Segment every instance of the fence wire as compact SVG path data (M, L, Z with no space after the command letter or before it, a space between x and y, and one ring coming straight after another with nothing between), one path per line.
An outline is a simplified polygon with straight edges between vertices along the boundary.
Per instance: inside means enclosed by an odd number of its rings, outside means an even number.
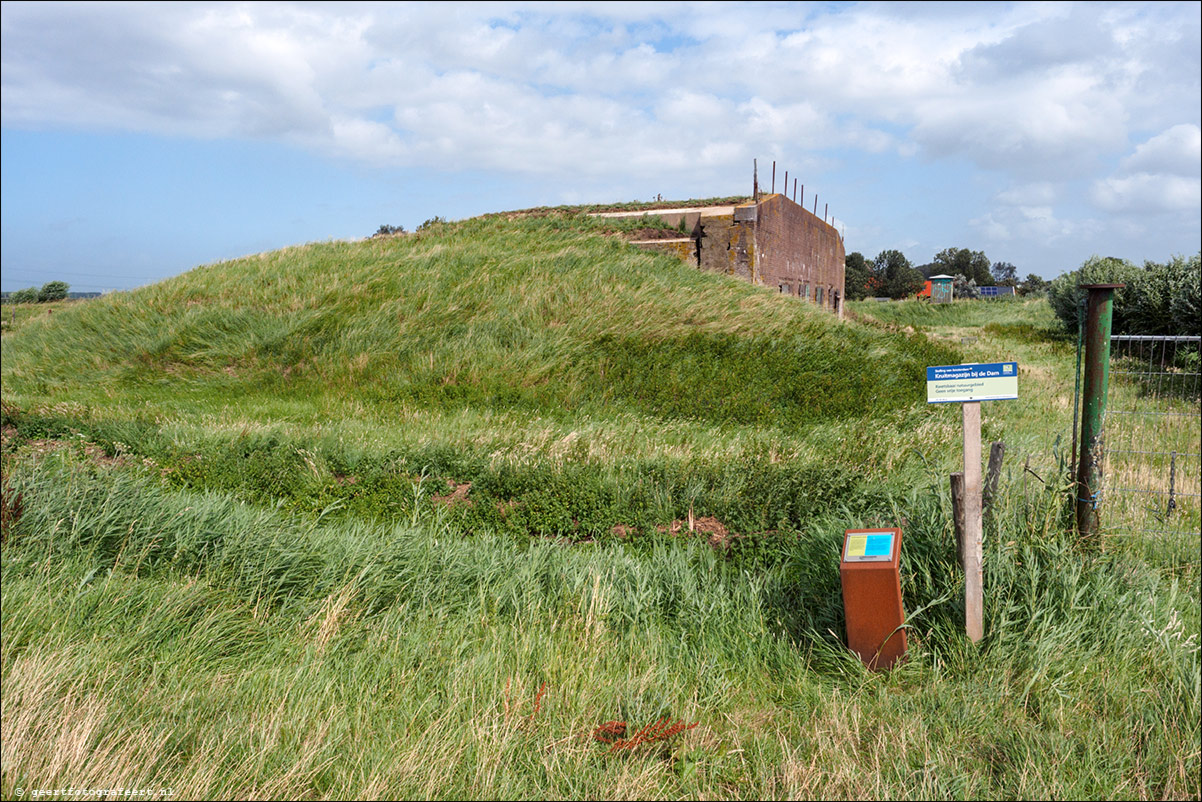
M1202 372L1199 367L1200 336L1112 336L1111 341L1110 389L1107 401L1102 516L1102 526L1112 534L1145 534L1161 536L1202 536Z

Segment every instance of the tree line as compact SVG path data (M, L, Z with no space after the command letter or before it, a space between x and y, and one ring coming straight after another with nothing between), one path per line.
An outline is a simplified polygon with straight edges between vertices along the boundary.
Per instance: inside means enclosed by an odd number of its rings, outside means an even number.
M994 263L981 251L951 247L936 254L930 263L914 266L900 250L884 250L871 261L857 251L845 257L845 292L848 300L858 300L868 297L888 297L896 299L911 297L918 293L931 276L944 274L953 276L956 297L977 297L980 286L1012 286L1020 294L1045 292L1048 285L1047 281L1032 273L1022 282L1017 278L1018 268L1011 263L1003 261Z
M42 285L40 289L36 287L31 287L15 291L9 294L7 300L11 303L43 303L62 300L68 297L69 291L69 285L62 281L51 281Z
M1202 335L1202 252L1192 257L1175 256L1163 263L1147 261L1141 266L1120 258L1092 256L1077 269L1060 275L1051 282L1048 291L1048 299L1053 310L1069 332L1077 332L1085 291L1079 288L1086 284L1116 283L1126 285L1115 291L1111 331L1116 334L1165 335Z

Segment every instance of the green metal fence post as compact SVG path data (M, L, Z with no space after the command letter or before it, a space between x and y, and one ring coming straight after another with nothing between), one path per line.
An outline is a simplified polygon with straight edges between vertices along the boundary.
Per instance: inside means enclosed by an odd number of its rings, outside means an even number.
M1115 289L1126 286L1122 284L1092 284L1080 286L1088 291L1088 302L1086 318L1084 383L1076 485L1076 515L1078 534L1083 541L1092 540L1096 535L1098 523L1098 493L1101 489L1105 415L1109 373L1109 359L1114 293Z

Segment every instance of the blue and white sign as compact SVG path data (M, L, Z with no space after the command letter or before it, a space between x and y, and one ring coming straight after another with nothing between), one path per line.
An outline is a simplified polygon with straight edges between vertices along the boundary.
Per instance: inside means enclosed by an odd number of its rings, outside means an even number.
M946 403L993 400L1014 400L1018 398L1017 383L1018 366L1016 362L990 363L927 367L927 403Z

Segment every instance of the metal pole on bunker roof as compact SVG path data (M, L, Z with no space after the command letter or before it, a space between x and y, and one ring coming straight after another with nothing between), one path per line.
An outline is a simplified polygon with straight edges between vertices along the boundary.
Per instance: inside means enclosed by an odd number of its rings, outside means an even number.
M1092 284L1080 286L1088 291L1086 319L1084 381L1076 483L1076 516L1078 535L1082 541L1089 542L1095 540L1098 524L1098 494L1101 490L1104 449L1104 427L1109 374L1109 364L1114 292L1125 284Z

